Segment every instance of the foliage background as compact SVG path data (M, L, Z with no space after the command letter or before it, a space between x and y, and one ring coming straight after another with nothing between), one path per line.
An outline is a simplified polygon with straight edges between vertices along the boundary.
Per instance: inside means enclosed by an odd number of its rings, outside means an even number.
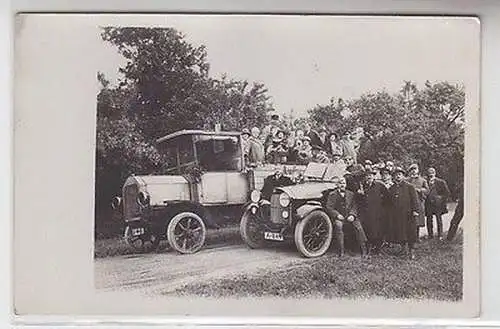
M102 73L96 74L101 86L97 99L96 196L95 220L97 237L121 234L123 224L109 206L112 197L120 194L123 181L131 174L160 173L164 162L154 143L156 138L181 129L203 129L212 130L216 123L221 123L223 130L239 130L256 126L262 127L269 122L269 114L275 111L265 84L233 79L227 76L215 78L209 76L210 67L205 46L195 47L187 42L181 32L170 28L104 27L101 34L103 41L111 43L126 60L126 65L118 69L121 75L116 85L112 85ZM298 126L308 120L317 128L324 126L332 131L339 132L361 126L365 131L360 150L360 159L392 159L405 167L414 162L423 168L434 166L440 176L447 180L455 196L463 180L464 118L465 95L463 86L445 82L427 82L421 89L410 81L404 81L399 92L391 94L383 90L364 94L357 98L348 100L333 97L325 104L320 104L308 110L308 118L282 117L281 124Z

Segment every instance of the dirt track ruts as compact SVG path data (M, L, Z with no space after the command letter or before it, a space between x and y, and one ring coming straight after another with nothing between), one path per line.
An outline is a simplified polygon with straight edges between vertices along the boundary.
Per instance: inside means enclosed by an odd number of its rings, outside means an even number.
M240 274L256 274L262 271L279 267L289 266L306 261L292 246L285 246L277 248L269 248L253 250L244 245L232 245L213 248L206 248L195 254L183 255L170 251L159 253L122 256L95 259L95 285L97 289L112 290L121 290L128 289L141 290L147 294L170 293L186 284L234 276Z

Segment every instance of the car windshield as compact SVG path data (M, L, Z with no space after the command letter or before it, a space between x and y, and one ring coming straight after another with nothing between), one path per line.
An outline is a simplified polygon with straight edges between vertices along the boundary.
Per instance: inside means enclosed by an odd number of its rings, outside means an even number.
M328 167L324 164L311 162L307 165L307 167L303 175L305 178L312 179L323 179L323 177Z

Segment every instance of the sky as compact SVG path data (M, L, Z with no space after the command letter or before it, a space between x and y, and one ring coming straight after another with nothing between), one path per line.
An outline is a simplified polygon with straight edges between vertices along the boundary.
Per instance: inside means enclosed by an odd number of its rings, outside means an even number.
M224 73L233 78L262 82L266 85L276 110L280 113L289 113L293 109L296 116L306 115L307 110L318 104L327 104L331 97L349 99L358 97L364 93L384 90L396 93L406 80L412 80L422 87L426 80L433 82L445 81L464 84L466 89L475 87L479 66L477 54L479 43L479 23L472 19L442 18L311 16L202 16L171 15L157 17L153 19L139 18L123 20L107 21L107 25L158 26L174 27L185 34L188 41L195 45L206 45L211 76L219 77ZM96 48L101 57L99 70L115 80L118 67L125 62L112 47L103 42Z

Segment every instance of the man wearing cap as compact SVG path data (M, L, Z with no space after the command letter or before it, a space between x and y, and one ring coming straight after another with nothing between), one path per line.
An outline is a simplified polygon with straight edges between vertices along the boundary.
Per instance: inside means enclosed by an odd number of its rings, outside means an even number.
M273 192L276 187L289 186L294 184L293 180L289 177L284 175L284 169L282 165L279 165L276 169L274 173L268 176L264 180L263 186L261 192L262 199L269 201Z
M429 238L433 238L434 234L433 229L433 217L436 216L437 228L437 233L438 239L442 239L443 235L443 228L442 215L447 213L447 202L450 192L446 181L436 176L436 170L432 167L427 170L427 176L429 187L429 192L425 201L425 213L427 220L427 229Z
M356 237L362 256L366 256L367 252L366 243L367 239L360 221L359 222L357 205L355 200L354 193L346 189L346 182L345 178L341 177L338 182L338 188L328 194L325 207L326 211L330 218L334 222L335 228L335 235L338 247L339 256L342 257L344 254L344 234L343 229L344 225L352 225L355 232Z
M419 200L419 215L417 219L417 240L418 240L421 227L425 227L425 200L427 196L429 189L426 179L419 175L419 168L417 164L413 164L409 166L407 182L414 186L418 196Z
M371 170L365 170L364 179L358 191L360 208L360 217L368 239L368 252L372 251L377 255L380 251L385 234L386 225L385 221L387 216L386 211L389 200L389 193L385 185L380 182L375 180L375 171Z
M259 137L260 137L260 129L254 126L251 130L251 136L249 139L249 144L248 161L251 166L258 166L262 164L264 160L265 154L264 146L262 142Z
M397 166L394 170L394 184L389 188L390 206L389 210L390 228L388 236L388 242L395 242L407 247L409 258L414 260L414 246L417 240L417 220L420 208L418 196L413 185L405 181L404 176L404 170Z
M390 174L392 175L393 171L395 167L394 163L392 161L388 161L385 163L385 167L389 173Z

